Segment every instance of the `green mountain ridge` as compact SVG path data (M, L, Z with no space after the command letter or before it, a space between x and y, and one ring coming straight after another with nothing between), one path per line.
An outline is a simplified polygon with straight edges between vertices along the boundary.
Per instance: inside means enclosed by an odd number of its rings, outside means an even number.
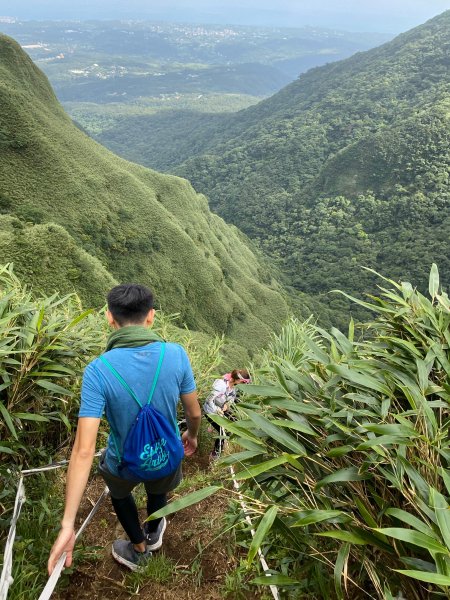
M169 142L157 166L189 178L195 188L208 196L212 209L256 240L264 251L278 259L296 289L322 296L335 286L353 293L374 289L374 279L369 272L361 273L360 264L374 268L392 277L403 277L425 281L430 262L438 261L444 274L443 283L448 284L448 240L450 229L446 213L448 205L450 69L450 10L374 50L359 53L348 59L311 70L270 98L236 114L210 120L205 116L202 124L193 131L184 159L175 144L170 157L171 130L166 134ZM116 135L111 129L102 137L105 144L111 139L124 156L131 154L124 129ZM151 142L151 133L141 118L139 128L149 141L143 162L156 154ZM331 300L331 306L341 311L347 304L342 300ZM133 136L139 149L140 137L130 122L129 136ZM162 135L157 135L154 143L164 144Z
M243 234L210 212L205 197L196 193L185 179L160 174L120 159L89 138L76 127L57 102L46 78L12 39L0 36L0 212L4 215L0 221L0 246L3 262L13 260L17 274L27 276L29 284L44 291L79 291L87 306L102 306L105 292L114 281L141 281L154 289L158 303L168 312L180 312L180 321L192 328L209 333L223 333L248 348L260 346L286 317L288 310L280 285L275 281L271 268L260 260Z

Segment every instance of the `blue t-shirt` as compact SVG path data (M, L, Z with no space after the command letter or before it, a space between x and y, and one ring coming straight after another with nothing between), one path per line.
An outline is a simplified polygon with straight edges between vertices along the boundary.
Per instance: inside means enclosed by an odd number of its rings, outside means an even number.
M106 467L113 475L119 475L117 453L122 457L124 443L128 433L141 408L101 360L97 358L88 364L84 372L81 391L81 403L78 417L102 418L104 412L111 429L105 456ZM177 431L177 406L181 394L187 394L195 391L196 387L190 362L183 347L174 343L166 343L165 353L151 405L164 415ZM147 403L151 387L156 371L161 349L161 342L154 342L144 346L133 348L115 348L104 354L108 361L123 378L143 404Z

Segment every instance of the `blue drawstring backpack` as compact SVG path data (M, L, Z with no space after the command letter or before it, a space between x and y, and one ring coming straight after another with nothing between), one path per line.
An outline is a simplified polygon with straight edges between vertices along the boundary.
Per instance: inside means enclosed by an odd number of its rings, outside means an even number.
M125 439L122 458L118 450L118 446L112 431L111 432L116 448L116 452L119 463L118 467L120 476L126 479L145 481L160 479L169 475L177 469L184 456L184 449L179 434L178 427L171 424L163 414L151 406L151 403L158 379L165 352L165 343L162 344L159 360L147 403L143 406L134 392L122 377L103 355L99 357L109 370L141 408Z

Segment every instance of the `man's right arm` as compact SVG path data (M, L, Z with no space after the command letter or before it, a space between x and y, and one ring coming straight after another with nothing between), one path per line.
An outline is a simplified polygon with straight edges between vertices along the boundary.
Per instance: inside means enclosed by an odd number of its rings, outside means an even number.
M187 431L183 433L182 438L186 456L191 456L196 451L197 445L197 438L201 420L201 411L198 399L197 392L194 391L190 393L181 395L181 400L183 407L187 425Z

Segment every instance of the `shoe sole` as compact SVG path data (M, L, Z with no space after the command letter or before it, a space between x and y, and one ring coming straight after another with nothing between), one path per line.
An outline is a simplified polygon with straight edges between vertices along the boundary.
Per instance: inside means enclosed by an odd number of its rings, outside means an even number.
M163 542L162 538L167 526L167 521L164 517L164 522L163 526L159 539L155 544L151 545L150 545L147 540L147 549L151 550L152 551L157 550L161 548Z
M117 562L133 571L135 571L143 567L145 565L139 565L131 562L127 560L126 559L115 552L114 547L112 547L112 555L113 557Z

